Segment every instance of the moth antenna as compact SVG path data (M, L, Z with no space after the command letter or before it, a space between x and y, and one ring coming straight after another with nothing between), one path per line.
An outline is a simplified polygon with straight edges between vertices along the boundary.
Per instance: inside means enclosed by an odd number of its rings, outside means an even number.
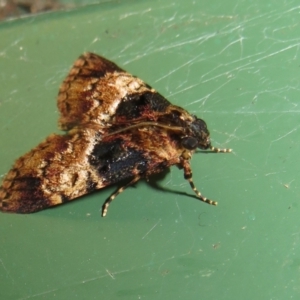
M136 128L140 127L151 126L163 128L168 130L175 131L184 132L184 130L182 127L176 126L171 126L162 124L155 122L142 122L138 124L131 125L127 127L119 129L108 134L105 136L109 136L113 135L126 131Z

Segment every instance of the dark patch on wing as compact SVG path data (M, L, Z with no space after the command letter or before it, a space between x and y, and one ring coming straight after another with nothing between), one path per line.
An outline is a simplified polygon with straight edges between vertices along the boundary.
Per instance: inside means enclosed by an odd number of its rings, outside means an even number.
M126 98L121 101L116 112L115 117L125 117L128 119L134 119L140 117L143 113L147 111L152 112L164 112L171 103L158 93L156 92L149 91L147 92L130 94Z
M147 171L148 167L148 163L146 159L143 154L143 149L139 150L133 147L128 147L124 146L124 142L121 138L108 142L102 141L95 145L95 147L91 154L89 161L92 166L96 169L99 175L107 182L111 184L119 181L124 179L132 177L134 174L133 170L137 169L139 174L143 174Z
M97 184L97 182L93 181L92 176L91 178L91 174L92 173L88 172L88 175L86 183L86 187L87 193L89 193L95 191Z
M14 206L12 210L21 213L29 213L37 211L49 207L49 204L41 188L41 179L34 177L27 176L25 177L20 177L15 179L15 184L13 188L14 195L19 194L19 198L17 202L13 202L6 206L7 211L11 211L10 205Z

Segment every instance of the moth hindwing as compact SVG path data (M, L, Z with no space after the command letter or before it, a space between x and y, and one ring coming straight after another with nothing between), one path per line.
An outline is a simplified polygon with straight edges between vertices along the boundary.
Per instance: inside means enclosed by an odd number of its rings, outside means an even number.
M110 202L127 187L142 179L161 172L173 165L183 169L184 176L199 199L208 204L216 205L218 203L202 196L193 183L190 159L197 148L219 152L230 152L230 149L219 149L211 145L209 133L205 122L180 107L173 105L150 86L138 78L128 73L109 60L92 53L85 53L76 60L68 75L61 85L58 96L58 107L60 112L59 127L67 132L63 135L52 134L36 147L18 159L4 179L0 191L0 208L3 212L31 213L69 201L91 192L119 182L128 181L106 200L103 206L102 215L105 216Z

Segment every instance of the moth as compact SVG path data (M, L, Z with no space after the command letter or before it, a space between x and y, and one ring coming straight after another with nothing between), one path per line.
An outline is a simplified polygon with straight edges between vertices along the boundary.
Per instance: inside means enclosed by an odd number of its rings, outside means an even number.
M218 152L228 152L232 150L212 147L206 123L201 119L178 106L172 104L142 80L128 73L109 60L92 53L85 53L76 60L67 77L60 86L57 103L60 114L58 127L67 132L63 135L52 134L36 147L18 159L4 179L0 191L0 208L3 212L24 213L32 213L67 202L110 185L122 182L126 182L104 202L101 215L105 216L109 205L116 196L141 179L148 179L151 175L159 173L174 165L183 170L184 176L200 201L217 206L217 203L202 196L193 183L190 162L192 155L198 148Z

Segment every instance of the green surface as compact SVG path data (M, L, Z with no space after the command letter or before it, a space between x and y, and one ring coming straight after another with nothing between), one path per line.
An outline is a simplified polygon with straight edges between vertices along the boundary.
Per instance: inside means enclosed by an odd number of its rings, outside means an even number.
M114 186L63 206L30 215L0 214L0 299L231 299L300 299L299 206L299 138L300 54L299 1L292 1L177 1L163 0L114 2L82 7L76 11L56 12L0 24L0 160L0 173L3 177L15 159L36 145L52 132L58 132L56 124L58 116L55 100L59 86L75 59L84 51L92 51L107 57L153 86L175 104L182 106L207 121L215 146L234 148L232 154L195 154L192 161L195 184L204 195L219 202L216 208L193 199L193 194L181 171L174 168L158 183L164 190L158 190L142 182L124 192L110 207L107 218L100 218L100 211L103 201L115 190Z

